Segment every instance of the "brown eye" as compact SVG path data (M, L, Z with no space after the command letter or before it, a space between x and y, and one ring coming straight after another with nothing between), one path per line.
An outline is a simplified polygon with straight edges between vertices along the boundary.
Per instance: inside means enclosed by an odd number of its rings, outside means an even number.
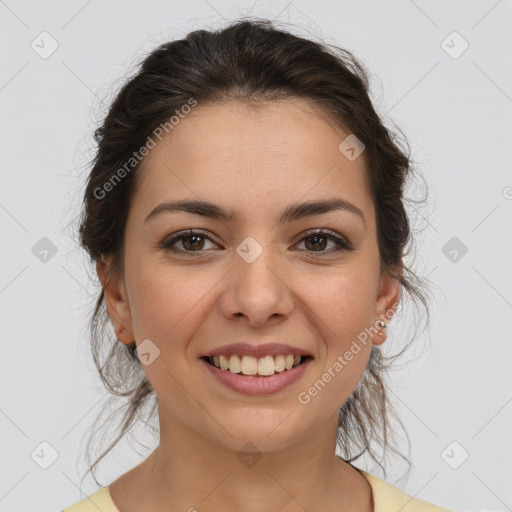
M347 241L337 236L330 231L316 230L307 233L299 243L305 243L305 250L312 253L329 254L334 252L354 250L352 245ZM204 246L210 241L214 246L218 246L207 235L200 231L189 230L179 233L168 240L164 240L160 245L161 248L177 253L181 253L200 254L209 248ZM334 244L334 248L330 250L326 250L330 242Z
M201 235L192 235L188 236L181 237L182 246L188 251L191 250L199 250L203 248L204 244L204 237Z
M300 241L305 243L306 250L311 252L330 253L345 250L352 250L353 248L351 244L329 231L317 230L318 231L308 232L306 236ZM325 249L328 245L329 241L333 242L335 246L334 250L330 250L326 251Z
M179 234L171 239L169 240L164 240L160 246L165 249L175 252L182 252L197 253L204 252L206 240L213 243L211 239L203 233L198 231L188 230L187 232Z
M306 238L306 247L308 250L325 249L326 245L328 244L328 240L326 236L320 235L314 235Z

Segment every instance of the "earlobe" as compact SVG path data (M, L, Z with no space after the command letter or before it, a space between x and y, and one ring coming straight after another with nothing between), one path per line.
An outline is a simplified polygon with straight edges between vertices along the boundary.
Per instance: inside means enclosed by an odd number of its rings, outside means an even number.
M102 255L96 262L96 270L103 289L105 302L108 313L117 337L122 343L127 344L132 343L135 337L131 334L132 329L131 314L123 279L119 276L116 276L111 270L111 254L106 257Z
M388 325L395 313L398 306L400 295L400 283L397 278L393 276L388 272L382 272L379 284L379 291L376 299L375 314L375 328L377 332L372 341L373 345L381 345L386 341L387 335L386 329ZM393 267L394 274L399 277L402 271L402 264Z

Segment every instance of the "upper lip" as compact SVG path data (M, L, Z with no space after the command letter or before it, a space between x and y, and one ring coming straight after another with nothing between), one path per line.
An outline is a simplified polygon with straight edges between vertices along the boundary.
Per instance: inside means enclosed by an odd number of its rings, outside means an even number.
M307 350L292 346L278 343L268 343L257 345L253 345L243 342L224 345L203 354L200 357L227 355L231 355L233 354L241 356L245 355L257 358L262 358L269 355L273 356L280 355L289 355L287 354L306 356L311 356Z

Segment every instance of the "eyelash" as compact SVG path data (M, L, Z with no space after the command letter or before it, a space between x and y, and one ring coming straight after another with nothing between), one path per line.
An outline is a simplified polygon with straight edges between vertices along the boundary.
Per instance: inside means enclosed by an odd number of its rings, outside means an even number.
M337 236L332 231L321 229L307 231L298 243L300 243L309 238L312 238L318 236L324 237L334 242L338 246L336 249L328 251L310 251L314 256L312 257L319 257L315 255L315 253L326 254L330 254L334 252L345 251L351 251L355 248L347 241ZM177 249L172 247L176 242L194 236L201 236L215 243L211 238L204 233L205 232L190 229L185 232L179 233L170 240L165 240L159 244L160 248L173 252L183 253L189 255L199 256L201 252L206 252L205 250L195 251L189 251Z

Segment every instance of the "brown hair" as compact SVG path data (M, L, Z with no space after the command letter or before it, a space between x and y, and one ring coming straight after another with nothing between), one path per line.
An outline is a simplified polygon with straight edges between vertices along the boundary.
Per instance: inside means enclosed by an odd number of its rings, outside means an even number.
M112 274L122 273L125 228L131 200L136 189L138 163L131 162L132 170L125 167L136 151L147 143L148 137L193 98L199 104L235 100L251 104L299 96L313 102L332 121L356 136L365 146L364 157L367 164L367 179L376 210L377 233L381 268L400 282L400 290L407 292L415 304L422 303L428 316L428 297L421 289L425 285L406 264L397 274L394 265L401 264L413 241L403 193L408 177L413 172L409 152L399 145L397 136L384 126L369 97L368 73L350 52L332 45L323 44L277 29L271 21L258 19L241 19L218 31L196 30L182 39L161 44L143 60L136 74L120 88L103 122L94 133L97 149L87 181L79 230L80 242L94 262L103 255L112 254ZM384 469L373 445L381 446L383 456L389 448L410 463L389 443L394 434L389 423L390 414L396 417L388 397L385 376L390 364L407 349L387 358L377 346L373 346L367 368L356 388L340 409L337 441L343 460L350 463L366 453ZM94 478L94 467L140 419L147 425L157 406L157 397L145 375L135 352L135 342L125 346L105 331L109 320L102 290L97 299L91 323L91 342L93 358L101 379L112 397L127 397L126 408L118 435L89 468ZM150 413L143 416L142 411L154 399ZM107 181L113 185L108 188L108 197L102 197ZM87 446L87 455L93 438L92 433ZM116 173L123 178L112 181Z

